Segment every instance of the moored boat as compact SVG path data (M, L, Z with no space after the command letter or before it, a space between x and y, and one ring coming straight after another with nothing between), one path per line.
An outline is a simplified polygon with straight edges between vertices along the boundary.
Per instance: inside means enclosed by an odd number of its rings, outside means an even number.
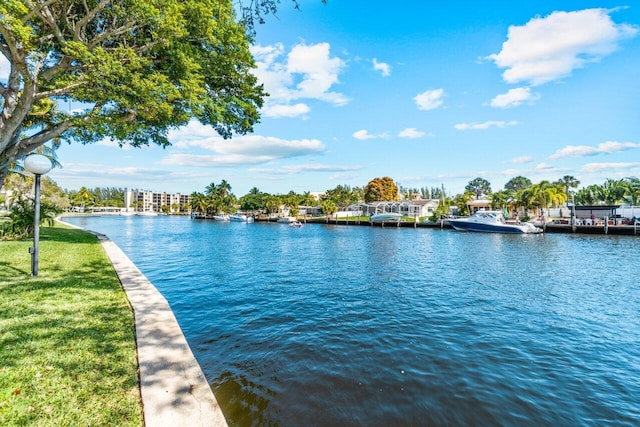
M230 219L228 215L214 215L213 218L215 221L228 222Z
M237 214L229 215L229 220L232 222L253 222L254 218L250 216L245 215L241 213L235 213Z
M383 213L375 214L370 217L370 221L373 222L395 222L400 221L401 217L401 213L385 212Z
M469 217L461 218L449 219L448 222L455 230L466 231L500 233L529 234L541 233L542 230L529 222L517 224L506 223L504 216L502 211L484 211L480 210Z
M280 217L282 218L278 218L277 222L280 223L288 224L296 222L298 220L294 217Z

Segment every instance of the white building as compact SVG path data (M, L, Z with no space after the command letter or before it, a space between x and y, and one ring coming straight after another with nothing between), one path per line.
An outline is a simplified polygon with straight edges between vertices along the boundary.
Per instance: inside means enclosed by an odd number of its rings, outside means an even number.
M154 212L159 213L163 211L161 207L167 206L169 212L174 213L181 213L179 212L190 213L191 196L178 193L154 192L146 190L131 189L125 189L125 211L146 212Z

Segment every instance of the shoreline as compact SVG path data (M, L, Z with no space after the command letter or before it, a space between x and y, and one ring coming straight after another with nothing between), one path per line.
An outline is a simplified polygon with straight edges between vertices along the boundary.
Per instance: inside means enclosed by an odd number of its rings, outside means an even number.
M140 391L143 410L144 425L152 427L198 426L227 426L226 419L200 366L196 360L167 301L155 287L116 244L105 235L64 222L63 218L57 220L71 227L80 229L95 236L100 242L115 271L130 304L134 315Z
M581 225L555 224L549 221L543 225L539 223L533 222L537 227L548 233L583 234L616 235L623 235L640 236L640 225L637 227L633 225ZM389 222L373 222L361 220L334 219L318 218L301 218L297 220L303 223L337 225L362 226L368 226L390 228L426 228L454 230L451 226L444 221L436 222L413 222L409 221ZM255 217L256 222L275 222L276 219Z

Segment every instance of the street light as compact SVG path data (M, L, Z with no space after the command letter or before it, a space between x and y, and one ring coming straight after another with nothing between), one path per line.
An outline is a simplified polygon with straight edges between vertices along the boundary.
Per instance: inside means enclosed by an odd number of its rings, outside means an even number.
M34 174L35 178L34 197L35 204L34 215L34 226L33 247L29 249L31 256L31 276L38 276L38 260L39 238L40 208L40 182L41 176L49 172L53 167L51 160L45 156L38 154L33 154L26 157L24 164L24 169Z

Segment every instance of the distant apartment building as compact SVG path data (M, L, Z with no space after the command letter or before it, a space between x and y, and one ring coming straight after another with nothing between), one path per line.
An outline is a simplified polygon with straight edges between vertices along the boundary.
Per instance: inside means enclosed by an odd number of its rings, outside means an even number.
M155 192L146 190L130 189L125 189L125 208L127 211L140 212L154 212L158 213L166 211L172 213L190 213L191 196L185 194L177 193Z

